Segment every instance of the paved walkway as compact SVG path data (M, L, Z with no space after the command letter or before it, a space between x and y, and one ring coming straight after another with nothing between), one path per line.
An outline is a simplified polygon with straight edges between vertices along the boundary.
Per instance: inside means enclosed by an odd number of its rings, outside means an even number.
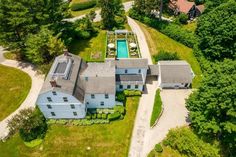
M131 1L123 3L125 11L127 12L132 6L134 2L135 1ZM72 17L74 18L65 19L65 21L71 22L75 22L77 20L82 18L86 16L87 15L80 15L82 16ZM101 9L94 11L96 12L96 16L94 20L94 22L102 21L100 20L102 19L100 14L101 10Z
M31 64L20 62L13 60L5 60L3 56L4 50L0 45L0 63L4 65L16 68L21 70L25 72L31 77L32 81L31 89L30 90L28 95L24 101L18 109L11 114L6 118L4 120L0 121L0 139L6 137L9 131L7 127L7 121L9 120L22 109L28 108L31 107L35 107L35 102L36 104L37 97L40 91L44 81L44 76L42 75L37 74L36 70L35 69Z
M148 60L148 64L152 64L152 60L149 49L145 36L139 25L131 18L129 17L127 17L128 23L131 28L131 29L137 36L138 41L142 58L147 58Z

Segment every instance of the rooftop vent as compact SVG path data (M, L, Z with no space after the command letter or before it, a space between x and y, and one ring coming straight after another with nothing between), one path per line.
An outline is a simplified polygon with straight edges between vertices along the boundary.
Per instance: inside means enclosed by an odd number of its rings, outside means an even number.
M52 87L57 87L57 83L55 79L51 79L53 80L50 80L50 83Z

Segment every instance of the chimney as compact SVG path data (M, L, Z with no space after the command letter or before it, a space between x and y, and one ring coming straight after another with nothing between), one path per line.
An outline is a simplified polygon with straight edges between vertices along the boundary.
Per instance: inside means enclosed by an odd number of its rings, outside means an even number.
M50 83L52 87L57 87L57 85L56 80L52 79L54 80L50 80Z

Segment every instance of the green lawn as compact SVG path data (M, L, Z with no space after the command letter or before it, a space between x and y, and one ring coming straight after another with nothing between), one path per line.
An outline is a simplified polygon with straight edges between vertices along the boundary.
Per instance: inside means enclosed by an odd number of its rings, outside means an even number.
M17 156L32 157L44 157L48 156L53 157L75 156L82 157L125 157L128 155L128 151L135 117L139 101L139 97L128 97L126 105L126 114L124 120L115 121L109 124L105 124L86 126L72 126L54 125L50 126L47 134L42 144L39 146L32 148L26 147L23 142L20 138L18 134L8 140L4 143L0 142L0 147L1 157L13 157ZM87 150L88 146L92 149Z
M195 21L190 23L189 23L185 25L183 25L184 28L191 31L195 32L195 31L197 27L197 22Z
M174 150L169 147L165 147L164 145L163 150L163 152L162 153L158 153L154 151L156 150L152 150L148 155L148 157L183 157L178 151Z
M106 31L102 30L100 30L98 34L90 39L82 40L77 40L73 41L69 49L71 53L78 55L84 59L84 60L89 61L104 61L105 57L106 39Z
M201 78L201 71L200 66L196 58L193 53L193 50L190 48L176 41L161 33L157 30L153 28L147 26L137 21L142 29L146 37L149 47L151 55L153 56L162 50L172 52L177 52L178 56L179 54L180 59L186 60L191 66L196 76L193 81L193 88L197 88L199 85Z
M160 94L160 90L159 88L156 92L154 103L153 109L150 122L150 126L152 127L155 123L156 121L160 116L162 109L162 102Z
M0 112L1 110L0 117L0 121L7 117L10 114L16 110L21 104L25 99L31 87L31 79L29 75L17 69L1 65L0 66L0 74L1 72L0 79Z

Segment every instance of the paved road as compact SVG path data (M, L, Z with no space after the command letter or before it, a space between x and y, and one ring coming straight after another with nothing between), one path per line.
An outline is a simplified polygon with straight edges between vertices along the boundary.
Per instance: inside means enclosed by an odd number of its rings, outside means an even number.
M125 11L127 12L132 6L134 1L131 1L123 3ZM94 20L94 22L102 21L100 20L102 19L100 14L101 10L100 9L95 11L96 12L96 16ZM84 17L85 17L85 15L81 15L81 16L74 17L69 19L65 19L65 21L72 22L73 22Z
M30 64L16 61L12 60L5 60L3 56L4 50L0 45L0 64L1 64L19 69L25 72L31 77L32 81L31 89L30 90L28 95L24 101L18 109L11 114L6 118L4 120L0 121L0 139L5 138L9 131L7 127L7 121L9 120L16 114L21 110L27 108L31 107L35 107L35 102L36 104L37 97L40 91L44 81L44 76L42 75L37 74L37 72L34 67Z

